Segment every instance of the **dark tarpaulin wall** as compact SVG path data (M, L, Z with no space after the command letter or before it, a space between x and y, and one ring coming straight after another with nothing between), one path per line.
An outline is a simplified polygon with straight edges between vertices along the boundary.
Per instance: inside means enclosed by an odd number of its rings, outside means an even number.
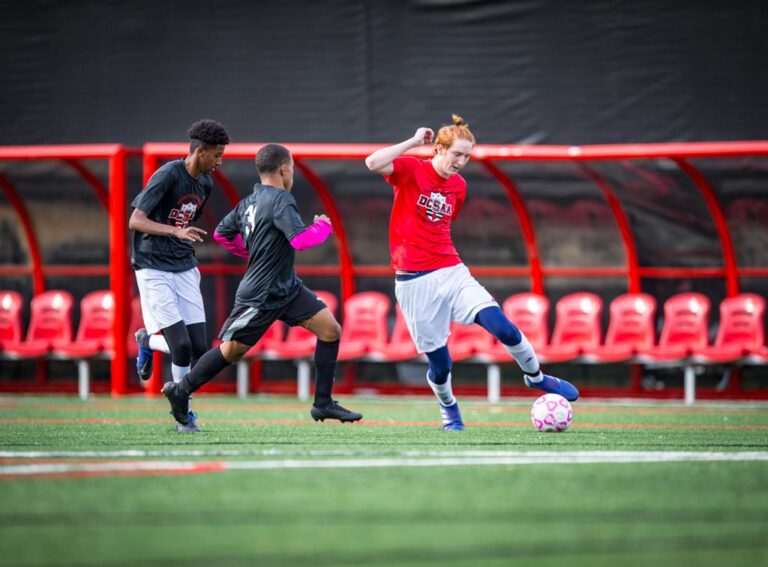
M440 126L455 112L463 114L483 143L559 143L572 144L699 140L762 139L768 130L768 9L762 0L614 1L571 2L422 0L385 2L336 0L267 2L175 0L161 2L1 0L0 65L4 73L0 90L0 144L115 142L137 145L146 141L182 140L187 126L200 117L214 117L227 124L235 141L383 142L404 139L419 125Z

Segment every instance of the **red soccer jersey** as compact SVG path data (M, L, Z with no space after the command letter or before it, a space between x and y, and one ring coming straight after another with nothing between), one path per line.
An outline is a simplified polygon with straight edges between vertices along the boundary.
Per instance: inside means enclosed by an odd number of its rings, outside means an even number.
M458 173L445 180L437 173L429 160L423 160L408 155L393 160L393 172L385 178L394 188L394 200L389 229L390 249L393 268L412 271L423 271L449 267L462 262L451 240L451 221L455 219L466 198L466 182Z

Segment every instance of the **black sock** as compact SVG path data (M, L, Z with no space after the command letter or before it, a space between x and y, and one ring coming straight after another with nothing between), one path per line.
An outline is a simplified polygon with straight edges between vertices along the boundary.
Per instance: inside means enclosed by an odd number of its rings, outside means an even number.
M190 394L197 390L230 364L223 356L219 347L215 347L207 352L200 358L195 366L190 373L179 382L178 387L179 391L186 394Z
M332 402L331 396L336 369L339 346L339 341L325 342L318 339L314 355L315 371L315 390L314 405L317 407L324 407Z

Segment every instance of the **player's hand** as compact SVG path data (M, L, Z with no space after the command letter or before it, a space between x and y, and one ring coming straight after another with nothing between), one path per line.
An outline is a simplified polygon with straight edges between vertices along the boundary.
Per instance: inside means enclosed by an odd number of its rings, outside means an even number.
M321 215L316 215L315 214L314 219L315 224L318 220L322 220L326 222L330 225L332 226L332 224L329 218L324 214L319 214Z
M413 136L413 140L417 142L419 145L428 144L432 143L434 138L434 132L432 129L425 127L420 127Z
M174 232L174 236L179 239L184 241L197 242L203 242L203 236L208 234L206 231L197 227L190 226L182 229L178 229Z

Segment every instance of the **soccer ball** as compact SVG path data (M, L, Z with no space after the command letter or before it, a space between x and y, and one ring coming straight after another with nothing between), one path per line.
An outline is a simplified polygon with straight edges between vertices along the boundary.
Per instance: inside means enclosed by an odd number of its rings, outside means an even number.
M540 431L550 431L561 432L566 430L569 426L573 418L573 411L569 402L562 396L555 394L545 394L538 398L534 403L531 409L531 419L534 426Z

